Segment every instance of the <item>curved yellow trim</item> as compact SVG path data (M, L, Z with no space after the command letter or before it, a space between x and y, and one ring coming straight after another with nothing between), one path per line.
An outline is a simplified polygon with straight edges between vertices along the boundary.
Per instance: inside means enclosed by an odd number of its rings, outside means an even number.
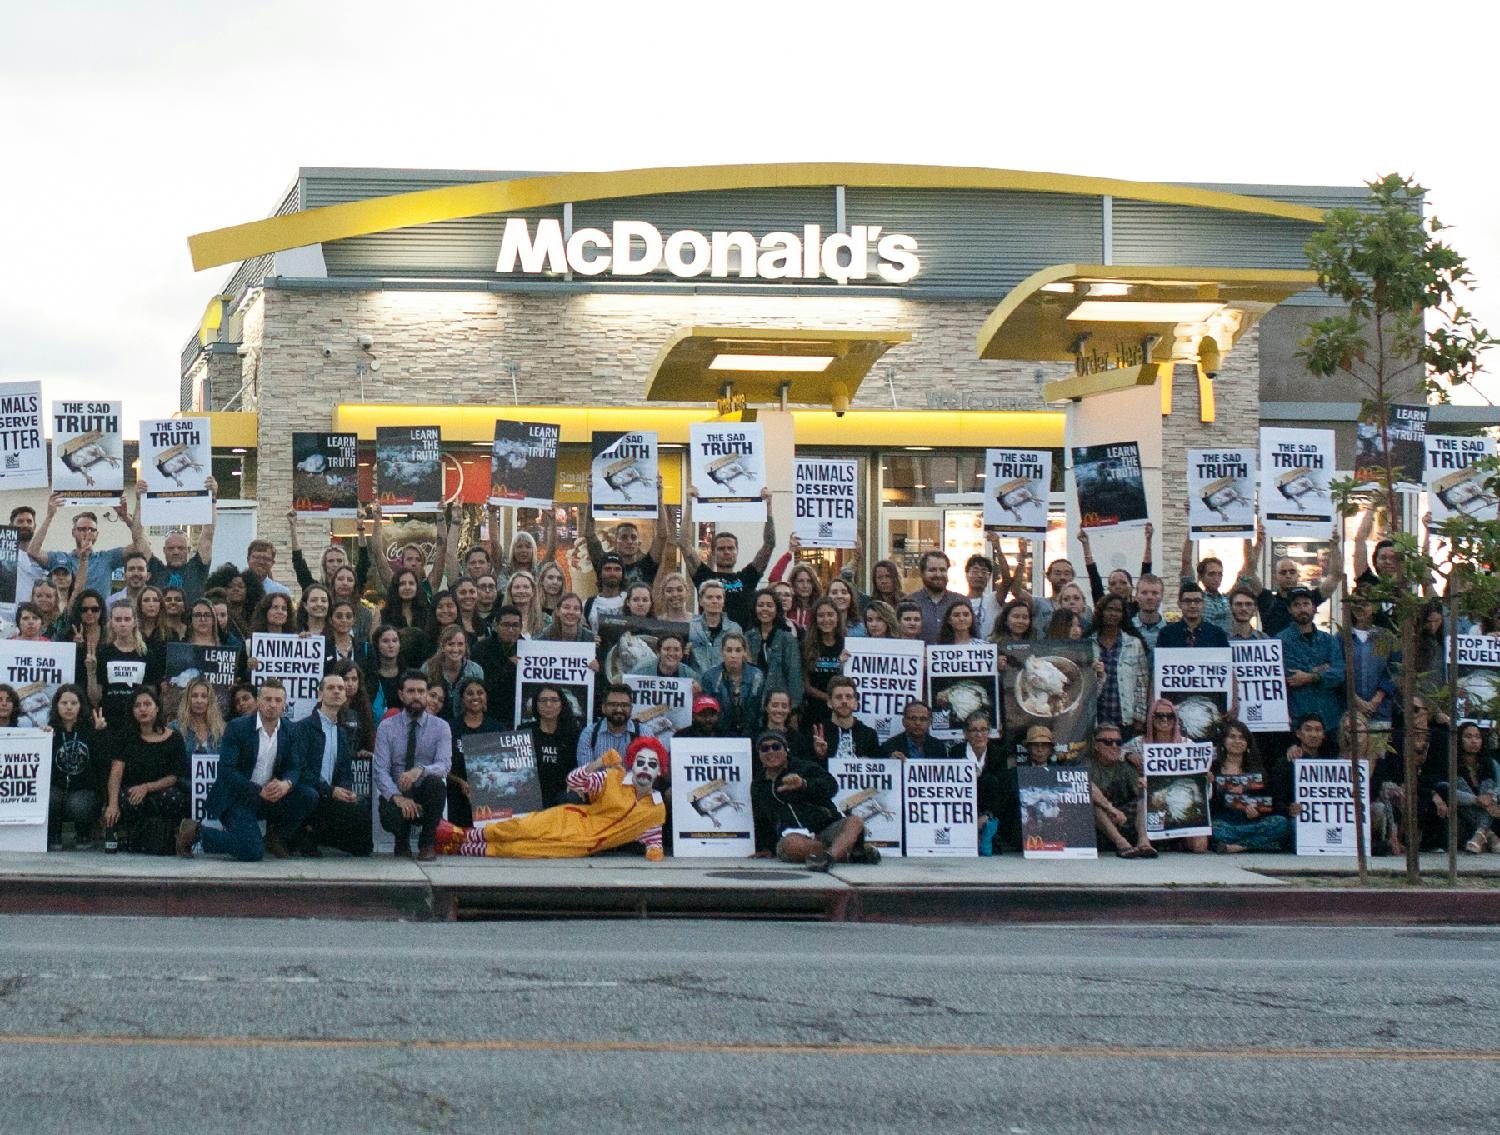
M976 348L980 358L1005 357L992 352L1001 329L1047 284L1078 280L1218 284L1259 289L1253 296L1260 302L1274 304L1317 283L1317 274L1309 270L1293 270L1196 266L1103 265L1060 264L1041 269L1015 286L988 316L976 335ZM1051 355L1037 354L1028 357L1041 359Z
M862 163L790 163L774 164L655 168L608 172L560 174L439 188L317 208L192 235L188 240L194 271L228 264L279 251L422 224L497 213L512 213L570 202L615 199L662 194L841 185L868 188L978 189L1109 196L1322 223L1323 211L1301 205L1199 188L1066 174L978 168Z

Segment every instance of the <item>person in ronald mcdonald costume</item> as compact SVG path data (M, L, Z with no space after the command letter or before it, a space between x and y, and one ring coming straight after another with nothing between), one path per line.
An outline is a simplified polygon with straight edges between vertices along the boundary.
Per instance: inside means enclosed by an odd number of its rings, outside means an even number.
M459 828L445 822L439 826L436 846L440 854L528 858L560 858L589 856L634 842L644 845L649 861L663 859L663 826L666 820L665 790L657 787L669 773L668 750L656 738L642 737L629 744L624 765L614 749L567 775L567 786L586 800L585 804L566 804L472 829Z

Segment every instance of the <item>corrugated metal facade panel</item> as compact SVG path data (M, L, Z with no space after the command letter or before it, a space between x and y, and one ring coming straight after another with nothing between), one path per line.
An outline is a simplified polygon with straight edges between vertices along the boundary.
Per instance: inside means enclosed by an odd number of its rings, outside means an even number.
M325 244L323 250L329 277L412 276L436 278L493 278L505 219L494 214L392 230ZM543 217L562 218L562 207L514 214L535 220Z
M1002 294L1042 267L1069 262L1097 263L1102 253L1102 209L1099 197L1003 191L966 191L849 188L845 207L849 224L883 225L885 232L901 232L917 238L922 271L904 290L919 293L925 289L966 288Z

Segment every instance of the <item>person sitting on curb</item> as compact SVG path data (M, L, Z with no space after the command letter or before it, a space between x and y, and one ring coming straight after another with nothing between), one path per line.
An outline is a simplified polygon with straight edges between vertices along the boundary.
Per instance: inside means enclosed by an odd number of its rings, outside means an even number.
M833 861L872 864L880 862L880 851L863 844L864 824L858 817L844 817L832 800L838 785L832 775L814 762L791 762L786 734L769 729L761 733L755 746L763 774L752 783L751 798L756 836L756 856L764 858L773 855L786 863L803 863L812 871L826 872Z
M1115 850L1117 856L1124 859L1157 858L1158 854L1146 836L1144 777L1122 757L1123 733L1117 725L1105 723L1099 726L1095 735L1093 752L1088 762L1090 792L1096 830Z
M655 862L663 858L663 828L667 818L666 800L669 793L669 754L654 736L634 739L627 750L628 765L622 766L619 754L613 749L567 775L567 786L585 803L561 805L471 830L442 823L437 831L437 846L446 855L530 858L584 857L636 843L644 847L647 860Z
M369 856L374 851L368 800L362 807L354 789L353 766L354 751L353 728L341 721L347 702L346 680L338 674L328 674L319 685L319 705L313 713L291 726L294 742L303 770L304 782L314 787L319 797L306 829L301 834L296 850L309 857L321 856L320 846L330 846L356 857Z
M221 823L215 828L184 819L177 830L176 849L179 856L191 857L197 845L210 854L224 854L244 862L259 862L268 849L275 858L289 858L288 841L294 840L319 802L316 787L306 784L291 725L281 720L286 706L286 692L279 679L267 678L258 687L256 713L229 722L221 742L217 776L206 801L205 816ZM263 840L259 825L263 819L268 827Z
M452 751L451 729L446 721L428 711L428 679L421 670L409 669L402 674L400 688L403 712L385 718L377 728L371 778L379 795L379 818L382 826L395 837L394 856L411 859L410 837L413 826L419 826L417 860L425 862L436 859L435 836L446 802L446 780L451 769Z

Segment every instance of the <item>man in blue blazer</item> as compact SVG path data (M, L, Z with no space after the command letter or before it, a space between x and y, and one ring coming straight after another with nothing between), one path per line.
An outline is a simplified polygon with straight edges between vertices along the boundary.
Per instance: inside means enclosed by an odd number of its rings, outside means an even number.
M326 675L319 686L319 705L315 712L292 725L294 751L302 770L302 783L314 787L318 801L306 829L300 833L293 849L312 857L321 855L320 846L330 846L354 856L369 856L373 850L372 811L367 794L362 807L354 784L352 728L339 720L347 701L347 685L342 675Z
M221 822L222 829L199 825L191 820L182 821L177 834L177 854L189 857L200 843L206 853L226 855L245 862L261 861L267 849L277 858L288 858L287 840L295 836L317 805L317 790L304 782L303 768L295 752L291 725L281 720L286 706L285 690L279 680L268 678L259 687L256 713L233 720L222 737L217 776L206 801L206 816ZM266 820L267 832L263 842L259 826L260 820Z

